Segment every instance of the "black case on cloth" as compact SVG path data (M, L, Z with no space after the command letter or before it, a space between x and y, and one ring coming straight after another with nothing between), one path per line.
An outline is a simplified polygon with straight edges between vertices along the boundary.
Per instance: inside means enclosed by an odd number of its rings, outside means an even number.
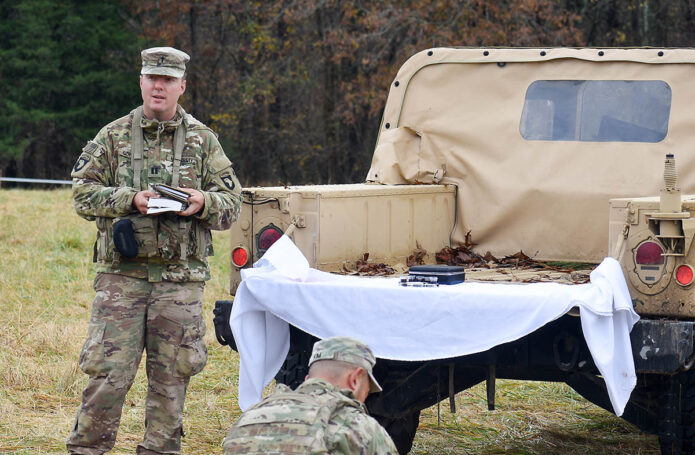
M129 219L121 219L113 225L114 248L123 256L127 258L133 258L137 256L138 250L138 246L135 237L132 225L132 221Z
M465 270L463 266L433 265L418 265L416 266L411 266L409 270L409 275L415 277L437 277L437 284L447 285L460 283L465 281Z

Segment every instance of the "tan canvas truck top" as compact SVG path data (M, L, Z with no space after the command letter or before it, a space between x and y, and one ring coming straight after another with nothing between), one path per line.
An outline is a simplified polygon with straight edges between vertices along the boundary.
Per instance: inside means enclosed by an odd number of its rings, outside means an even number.
M679 180L684 193L695 193L695 153L692 139L695 132L695 115L691 103L695 98L695 49L500 49L436 48L420 52L408 60L399 71L391 87L367 181L388 184L425 183L449 183L458 185L458 226L452 240L461 242L469 230L479 250L501 255L522 251L537 259L587 261L599 261L608 254L609 198L656 195L663 183L659 173L666 152L677 155Z

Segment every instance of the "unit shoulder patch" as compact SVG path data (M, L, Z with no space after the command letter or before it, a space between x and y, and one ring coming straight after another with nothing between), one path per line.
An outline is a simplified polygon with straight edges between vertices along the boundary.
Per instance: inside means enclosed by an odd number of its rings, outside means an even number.
M78 159L73 168L73 172L76 173L82 170L89 163L90 159L88 154L87 153L83 153Z
M227 189L231 191L235 188L235 184L234 180L231 175L228 173L221 176L221 180Z

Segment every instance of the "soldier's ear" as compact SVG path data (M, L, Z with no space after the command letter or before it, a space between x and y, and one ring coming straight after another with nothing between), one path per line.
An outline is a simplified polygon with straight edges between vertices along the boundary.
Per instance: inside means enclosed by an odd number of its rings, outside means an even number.
M362 374L366 371L363 367L358 367L351 370L347 378L348 382L348 386L351 390L355 391L359 388L361 380Z

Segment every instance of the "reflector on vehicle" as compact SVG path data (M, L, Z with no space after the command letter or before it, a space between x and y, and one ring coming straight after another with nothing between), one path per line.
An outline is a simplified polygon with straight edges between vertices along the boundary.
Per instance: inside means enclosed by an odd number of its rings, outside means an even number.
M243 247L235 247L232 252L232 261L235 266L240 267L245 266L248 261L248 251Z
M660 265L664 263L664 259L663 255L664 251L662 247L657 243L652 241L648 241L641 244L637 249L635 256L635 263L642 265Z
M257 236L257 247L259 256L265 253L265 251L269 248L283 235L283 231L271 223L260 230Z
M667 258L664 254L665 250L660 243L652 238L648 238L640 244L637 247L633 252L633 257L635 264L635 271L641 282L651 287L659 283L660 286L665 286L670 279L670 275L665 275ZM663 280L664 276L669 276L669 280Z
M695 277L695 273L693 267L686 264L684 264L679 266L676 270L676 281L682 286L686 286L690 285L693 281Z

